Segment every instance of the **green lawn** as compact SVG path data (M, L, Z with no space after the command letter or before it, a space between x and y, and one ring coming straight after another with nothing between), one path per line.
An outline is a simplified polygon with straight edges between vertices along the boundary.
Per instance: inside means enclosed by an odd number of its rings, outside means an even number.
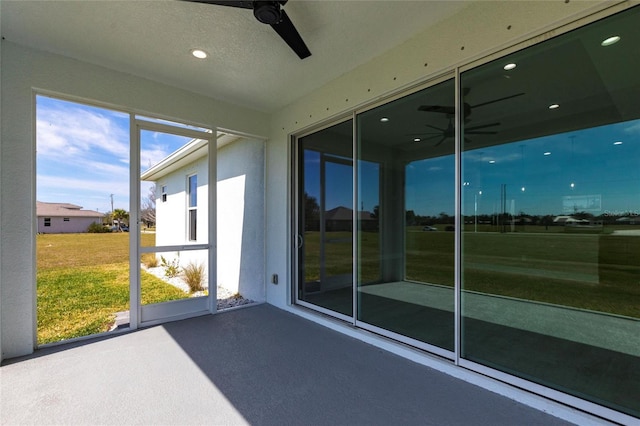
M43 234L37 236L37 286L38 344L48 343L108 331L113 323L116 312L129 310L129 248L128 233L108 233L106 234ZM147 273L142 272L142 303L147 304L186 298L188 294ZM154 241L154 234L143 234L143 245L152 245Z
M462 241L463 251L463 289L610 313L640 318L640 236L620 236L611 234L611 229L599 234L563 233L561 227L552 233L542 226L535 232L500 233L496 232L464 232ZM405 279L450 286L454 285L454 232L423 232L417 227L407 229L405 241ZM403 253L379 253L379 233L363 232L360 239L361 252L360 271L363 283L374 281L380 277L380 259L402 258ZM351 244L331 244L325 260L328 274L350 272ZM308 231L305 235L306 274L307 282L319 278L319 233ZM351 233L332 233L327 239L340 240Z

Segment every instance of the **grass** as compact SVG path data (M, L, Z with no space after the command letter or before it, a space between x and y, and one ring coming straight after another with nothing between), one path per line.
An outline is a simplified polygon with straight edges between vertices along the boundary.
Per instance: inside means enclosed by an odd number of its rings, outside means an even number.
M599 234L562 233L559 227L553 233L541 226L538 232L499 233L495 232L463 232L463 289L505 296L640 318L640 236L623 236L611 235L611 231ZM416 228L406 233L405 246L396 252L380 253L377 233L369 232L360 234L361 259L360 264L361 282L372 282L380 279L381 258L400 262L405 255L405 280L454 286L454 232L423 232ZM305 275L308 281L319 278L319 233L307 232L305 236ZM351 262L351 245L338 246L334 244L325 259L328 275L346 270L345 265ZM343 235L330 235L329 239L336 240Z
M38 344L48 343L108 331L113 323L115 312L129 310L129 242L127 233L112 233L108 234L43 234L37 236L37 290ZM184 292L143 271L141 271L141 297L144 305L189 297ZM153 245L154 234L142 234L143 245Z

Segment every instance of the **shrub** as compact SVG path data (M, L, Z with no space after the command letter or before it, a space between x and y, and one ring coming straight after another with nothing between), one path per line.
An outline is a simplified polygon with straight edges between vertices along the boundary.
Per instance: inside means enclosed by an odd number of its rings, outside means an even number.
M96 222L94 222L88 226L87 232L90 233L108 233L112 231L108 228L103 226L103 225Z
M164 256L161 256L161 266L164 268L166 277L171 278L178 276L180 273L179 258L175 258L170 262L167 261Z
M148 268L153 268L158 266L158 260L155 254L151 253L144 253L141 258L143 265Z
M205 277L205 270L203 264L191 262L183 268L183 279L189 287L191 292L201 291L204 290L203 284Z

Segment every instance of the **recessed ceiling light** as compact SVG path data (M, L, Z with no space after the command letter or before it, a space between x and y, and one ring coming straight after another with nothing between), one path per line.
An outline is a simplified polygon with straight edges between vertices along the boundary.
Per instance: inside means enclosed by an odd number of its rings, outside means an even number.
M547 108L551 109L555 109L559 108L560 105L558 104L552 104Z
M415 142L419 142L422 140L419 138L414 138L413 141Z
M504 66L503 69L509 71L507 70L511 70L515 68L516 68L517 65L514 63L509 63Z
M624 143L621 141L617 141L612 144L614 145L621 145Z
M190 51L193 56L199 59L204 59L208 57L208 53L203 50L199 49L193 49Z
M521 186L521 191L524 192L525 192L526 188L523 186L522 188Z
M551 155L551 152L547 151L548 152L544 152L544 154L542 155L547 156Z
M617 36L612 36L607 38L601 42L601 46L605 46L604 47L612 45L620 41L621 37L616 35Z
M489 162L490 164L494 164L495 162L495 160L490 160Z
M573 188L575 187L575 183L571 182L573 183L570 183L570 187Z
M390 119L386 117L382 117L380 120L380 122L388 122L389 120Z

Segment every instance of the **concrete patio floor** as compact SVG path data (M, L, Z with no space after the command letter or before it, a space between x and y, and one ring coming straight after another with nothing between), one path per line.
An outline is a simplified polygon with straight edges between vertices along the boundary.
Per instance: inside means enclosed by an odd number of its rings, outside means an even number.
M264 304L217 314L170 323L133 332L43 349L30 356L6 361L0 370L0 424L165 424L335 425L561 425L564 421L504 397L390 353L271 306Z

